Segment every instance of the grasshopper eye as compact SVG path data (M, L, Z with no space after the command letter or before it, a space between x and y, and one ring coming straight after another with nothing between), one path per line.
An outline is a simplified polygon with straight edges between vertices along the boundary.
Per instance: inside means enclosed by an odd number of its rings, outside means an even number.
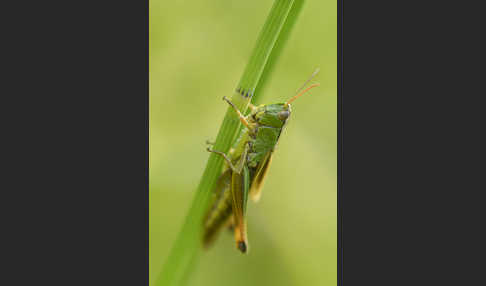
M279 112L278 113L277 115L280 120L285 120L289 117L290 113L288 110L284 110Z

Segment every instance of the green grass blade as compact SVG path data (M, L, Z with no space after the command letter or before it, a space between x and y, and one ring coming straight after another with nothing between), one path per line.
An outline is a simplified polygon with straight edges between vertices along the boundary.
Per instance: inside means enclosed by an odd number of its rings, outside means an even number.
M202 223L203 217L208 205L211 192L215 186L223 165L223 159L218 155L211 153L193 201L181 230L177 237L161 272L156 282L156 286L183 285L187 282L194 267L197 263L197 257L201 251ZM273 5L258 38L255 46L239 83L231 98L236 107L244 113L253 97L255 101L259 94L254 92L261 82L261 78L269 59L274 51L275 44L279 38L283 27L288 31L295 21L287 21L287 17L294 6L300 7L302 5L294 5L295 0L276 0ZM229 106L217 136L214 149L227 152L232 144L239 130L240 123L234 111ZM275 61L275 55L271 58ZM235 250L235 255L239 254Z
M261 76L260 81L256 88L255 93L256 95L264 94L268 83L271 77L273 69L274 69L278 59L284 48L286 43L290 37L294 25L298 18L304 4L306 0L295 0L293 6L288 15L285 25L283 26L279 36L269 57L265 68ZM260 97L256 98L251 99L253 104L259 104Z

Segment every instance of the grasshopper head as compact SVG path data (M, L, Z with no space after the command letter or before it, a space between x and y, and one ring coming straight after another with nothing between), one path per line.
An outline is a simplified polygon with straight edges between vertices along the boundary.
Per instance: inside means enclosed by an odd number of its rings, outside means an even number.
M278 103L276 104L260 105L252 112L251 117L254 121L261 125L278 128L281 128L286 122L290 116L291 110L291 106L284 103Z

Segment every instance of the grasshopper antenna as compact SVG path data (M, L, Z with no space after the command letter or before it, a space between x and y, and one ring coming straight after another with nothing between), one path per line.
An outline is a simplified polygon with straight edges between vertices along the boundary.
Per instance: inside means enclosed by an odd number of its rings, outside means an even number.
M296 91L296 94L300 94L298 93L303 90L306 86L317 74L320 70L320 68L316 68L312 75L308 78L304 84Z
M286 106L288 107L292 101L293 102L296 99L301 96L309 90L320 85L319 83L314 83L304 90L290 99L285 103L285 107Z
M314 87L321 85L317 83L315 83L304 89L307 85L317 74L320 70L321 69L317 68L316 69L313 73L306 81L302 86L302 87L297 90L297 94L286 102L285 105L288 109L289 104L299 97Z

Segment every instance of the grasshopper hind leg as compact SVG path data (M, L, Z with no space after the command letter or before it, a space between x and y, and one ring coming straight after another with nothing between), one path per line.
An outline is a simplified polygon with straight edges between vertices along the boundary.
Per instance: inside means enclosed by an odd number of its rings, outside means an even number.
M247 161L246 160L249 148L249 144L246 144L243 152L239 158L236 166L232 163L230 158L224 153L210 148L206 149L210 152L216 153L224 158L230 167L225 173L226 179L220 178L219 182L225 181L230 184L225 183L224 194L228 195L228 205L232 205L230 209L234 219L234 232L236 247L243 253L247 253L248 249L247 229L246 222L246 209L250 182L248 165L246 166ZM209 243L212 239L211 235L207 235L206 241ZM206 234L212 234L214 231L207 231ZM225 190L229 187L229 192ZM227 213L228 218L231 213Z
M232 223L232 217L231 194L230 188L231 176L231 170L226 170L220 177L215 188L212 205L208 210L205 217L203 225L204 225L203 244L205 248L209 247L217 237L220 230L224 228L227 224Z

